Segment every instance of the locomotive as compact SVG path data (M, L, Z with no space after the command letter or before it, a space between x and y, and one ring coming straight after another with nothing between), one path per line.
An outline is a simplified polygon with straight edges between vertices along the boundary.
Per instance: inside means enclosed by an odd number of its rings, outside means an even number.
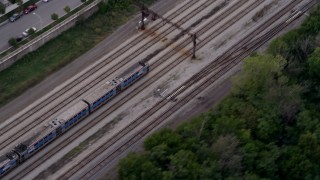
M65 132L89 115L104 104L111 100L114 97L149 72L149 64L147 63L139 62L128 69L118 77L110 81L108 81L99 87L94 90L94 91L77 102L70 107L65 109L62 113L58 115L53 119L46 123L45 125L38 129L29 137L24 141L17 145L9 152L4 155L0 156L0 176L2 176L37 152Z

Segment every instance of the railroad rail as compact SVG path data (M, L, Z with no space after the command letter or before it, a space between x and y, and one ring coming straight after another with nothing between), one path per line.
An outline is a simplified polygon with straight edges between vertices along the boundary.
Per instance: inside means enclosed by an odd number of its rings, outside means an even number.
M139 87L134 89L132 92L128 93L129 95L120 100L116 105L114 105L98 117L93 121L89 122L86 126L82 128L74 134L69 137L63 142L58 145L52 150L37 160L21 172L14 176L14 179L23 177L31 171L43 163L47 159L62 149L71 142L79 136L84 133L92 127L98 123L106 117L112 112L116 110L129 100L135 96L141 91L153 83L155 79L158 79L178 64L182 62L187 56L182 55L182 58L170 65L164 69L162 69L159 73L147 80L144 84ZM231 20L227 22L228 26L224 26L220 31L222 32L232 25L236 20L238 20L251 10L262 3L264 0L259 0L249 5L246 11L242 11L241 13L237 15ZM177 48L173 48L170 52L166 54L166 56L160 59L155 63L151 65L150 69L154 69L160 64L169 58L167 56L171 54L171 56L177 52ZM216 25L217 19L213 19L208 27L208 25L201 29L202 31L206 31L207 29ZM182 46L178 45L177 47L183 48L184 46L188 45L189 38L188 40L183 41ZM203 46L210 41L210 40L200 44L199 48ZM224 12L224 14L219 15L218 19L226 17ZM215 36L210 36L211 40L218 35L218 34L214 32Z
M204 70L204 72L207 71L207 73L211 71L212 71L212 69L210 70L209 68L208 70ZM200 48L206 44L207 43L202 43L202 45L197 48ZM176 96L182 92L183 91L179 91L179 93L177 93L173 96ZM236 49L239 51L239 48L237 48L233 47ZM242 51L244 50L240 48L241 52ZM236 58L239 59L238 55ZM182 88L184 91L185 89L186 88ZM248 49L253 49L252 47ZM229 59L230 57L232 55L229 55ZM183 85L184 87L188 85ZM235 59L235 57L231 58L234 59ZM270 36L270 38L272 37L274 36ZM262 41L258 41L256 42L260 42ZM233 61L231 64L234 63ZM214 65L217 66L217 64ZM224 65L224 66L228 67L225 65ZM130 127L132 127L131 124ZM263 39L265 38L260 38ZM252 46L255 47L257 46ZM220 67L222 66L221 64ZM199 79L199 74L198 77ZM195 81L196 82L199 80ZM250 43L249 45L251 45ZM247 49L249 48L245 48ZM157 62L159 62L158 60ZM180 88L181 90L181 86ZM176 92L175 90L174 92Z
M149 41L147 45L140 48L132 54L128 56L122 61L116 65L110 68L109 70L102 74L96 79L86 86L77 91L73 94L69 98L65 99L56 106L50 109L48 109L46 113L41 116L34 119L33 122L28 125L22 129L18 130L14 135L10 136L5 140L0 143L0 149L2 149L32 129L40 123L41 123L60 110L73 100L79 97L85 92L100 82L120 68L131 61L141 53L153 45L163 37L174 31L174 27L170 27L158 36L154 37ZM106 58L106 61L103 61L96 66L92 68L87 72L63 88L53 95L49 97L43 101L38 105L22 115L6 126L0 129L0 136L2 136L20 123L22 122L41 109L49 105L53 101L61 96L65 93L69 91L82 81L92 75L97 71L107 65L129 49L133 47L142 41L142 40L151 35L151 31L155 31L161 28L163 24L159 23L150 29L150 31L135 38L129 45L122 48L117 51L109 57ZM196 14L205 8L210 4L212 4L212 1L207 1L190 14L183 18L183 20L178 23L182 24L191 18ZM190 1L190 2L173 13L173 14L168 17L172 19L183 11L190 7L198 1Z
M130 138L124 143L114 150L104 159L100 163L93 167L90 171L83 175L80 179L88 179L102 168L121 154L136 142L140 141L142 137L146 135L160 124L167 118L186 104L193 98L206 89L210 85L235 66L245 57L255 50L268 41L276 34L286 27L288 24L287 22L283 22L283 23L270 30L264 35L259 38L260 39L252 42L251 44L250 41L259 33L255 31L257 33L250 34L239 42L239 44L247 45L246 49L241 48L237 48L236 45L229 49L233 53L237 54L236 56L228 53L221 56L207 67L205 68L199 73L194 76L186 83L177 88L178 90L182 87L188 87L208 75L211 77L209 77L194 89L194 90L187 94L179 101L158 117L153 121L143 128ZM83 161L72 169L76 168L78 170L89 163L92 159L96 157L112 145L109 141L107 143L100 147ZM280 16L281 18L281 13L274 16L268 21L269 23L261 26L257 29L261 32L265 30L271 22L275 22ZM117 139L118 140L124 136L139 124L138 122L136 126L134 123L139 121L135 121L135 122L122 131ZM153 108L137 119L142 118L145 114L146 118L150 116L157 111L159 107ZM74 172L69 172L58 178L64 179L72 177ZM305 7L311 8L315 3L310 1ZM218 68L222 68L217 72L210 75L210 73L218 69ZM285 10L290 10L289 5L281 11ZM174 97L177 96L183 91L179 91L179 93L175 93ZM158 103L165 103L165 100Z

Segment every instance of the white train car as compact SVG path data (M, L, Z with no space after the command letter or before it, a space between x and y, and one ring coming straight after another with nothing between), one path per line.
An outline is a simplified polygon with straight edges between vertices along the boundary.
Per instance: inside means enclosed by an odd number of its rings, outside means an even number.
M61 125L61 131L62 133L64 132L76 124L82 119L88 115L89 115L89 108L88 104L82 101L80 101L78 102L63 112L55 118L55 121L59 122ZM59 130L60 132L60 129L58 129Z
M115 79L110 82L111 81L108 81L101 86L96 89L91 93L85 97L84 96L83 101L89 104L90 113L91 112L95 110L99 107L107 102L119 92L120 92L120 85L118 80Z
M15 152L19 154L19 161L22 162L40 149L53 140L58 136L56 129L58 129L60 126L59 122L51 121L51 122L43 126L36 131L31 134L29 138L16 146L14 149Z

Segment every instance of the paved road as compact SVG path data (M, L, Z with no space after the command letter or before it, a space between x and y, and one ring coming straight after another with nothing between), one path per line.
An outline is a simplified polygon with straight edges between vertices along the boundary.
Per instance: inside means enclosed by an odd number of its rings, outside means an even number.
M49 24L53 21L51 18L51 14L55 13L59 15L59 17L60 17L66 14L64 11L64 7L68 6L72 9L80 5L82 1L78 0L52 0L47 3L42 2L42 1L38 3L38 8L30 14L24 15L21 18L14 22L9 22L5 24L0 27L0 52L4 51L5 50L10 47L8 43L8 41L10 38L19 36L26 29L30 27L36 27L37 29L38 30L44 27Z

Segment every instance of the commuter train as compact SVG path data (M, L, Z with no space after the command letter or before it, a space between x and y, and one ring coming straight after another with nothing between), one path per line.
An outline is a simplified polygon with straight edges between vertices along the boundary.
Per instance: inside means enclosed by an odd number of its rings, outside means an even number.
M0 156L0 176L5 174L16 166L23 162L42 148L68 130L98 108L110 100L115 96L125 89L131 85L143 76L149 72L149 64L140 62L134 65L122 74L119 77L107 82L93 91L93 92L86 96L76 103L62 112L62 113L58 115L52 120L51 120L45 125L40 128L31 136L21 143L15 146L14 149L4 155Z

